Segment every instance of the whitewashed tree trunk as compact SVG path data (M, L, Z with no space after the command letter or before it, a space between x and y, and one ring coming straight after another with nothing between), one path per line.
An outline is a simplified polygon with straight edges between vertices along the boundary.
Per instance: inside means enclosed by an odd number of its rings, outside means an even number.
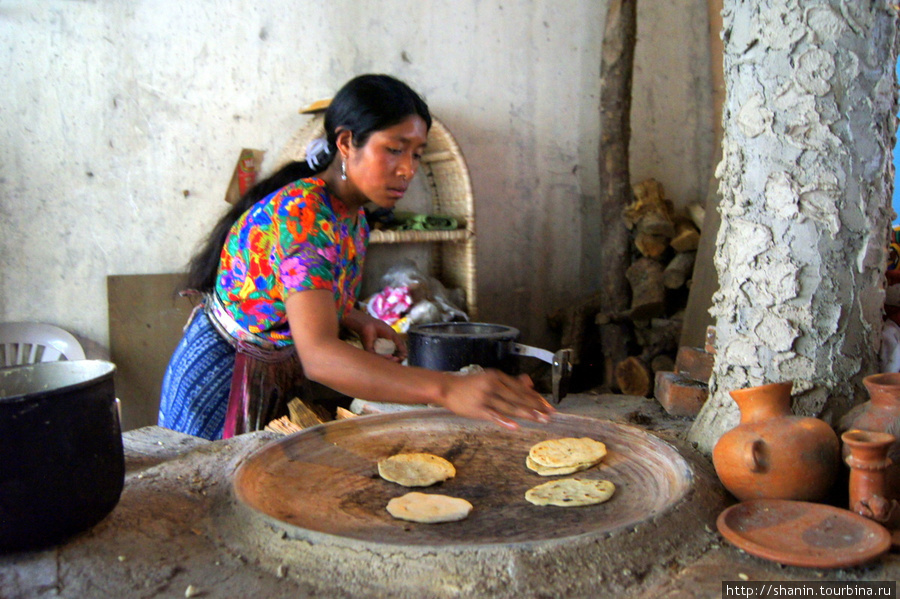
M832 423L865 397L860 378L878 370L888 233L892 219L891 198L893 183L892 152L896 127L897 10L891 0L725 0L723 14L724 64L727 95L723 115L723 158L718 168L721 222L714 259L720 282L711 307L717 330L716 357L708 400L688 435L708 455L720 436L738 423L739 413L728 391L787 379L794 382L794 413L821 417Z

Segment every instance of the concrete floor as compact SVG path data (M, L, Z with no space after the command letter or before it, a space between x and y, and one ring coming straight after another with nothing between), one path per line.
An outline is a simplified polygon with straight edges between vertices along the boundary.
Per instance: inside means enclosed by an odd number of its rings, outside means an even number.
M520 572L514 591L487 592L483 586L440 586L416 593L401 584L396 572L385 572L385 580L394 580L397 588L372 586L359 572L306 564L287 558L289 551L311 551L318 549L265 529L257 535L274 548L265 555L254 551L246 536L237 542L232 526L234 503L230 497L231 477L239 461L279 435L255 432L232 440L212 443L155 427L126 432L126 486L117 509L93 529L49 551L0 555L0 596L6 599L60 597L281 597L322 596L328 597L585 596L722 598L722 581L806 581L821 582L896 581L900 575L900 554L890 553L861 566L838 569L814 569L782 566L745 553L723 540L713 525L719 510L730 501L724 493L725 503L696 516L693 526L655 530L656 538L631 555L617 555L622 568L613 577L593 578L590 562L578 565L584 577L552 592L539 579ZM681 440L691 422L668 417L653 400L625 396L580 394L567 397L559 407L563 412L612 420L638 426L691 452ZM683 553L647 562L659 546L683 543ZM548 577L573 570L568 562L540 572ZM605 539L613 552L615 539Z

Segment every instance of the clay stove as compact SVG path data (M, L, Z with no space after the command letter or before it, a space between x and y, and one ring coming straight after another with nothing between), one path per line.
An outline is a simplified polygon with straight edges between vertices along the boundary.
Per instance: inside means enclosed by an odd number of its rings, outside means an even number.
M692 534L709 527L723 500L707 469L691 463L672 445L640 429L611 421L560 414L548 425L523 424L519 431L507 431L491 424L457 417L443 410L427 409L335 422L269 444L246 459L235 474L233 512L221 514L232 524L221 529L234 531L226 542L273 568L284 567L293 572L333 571L333 583L349 594L438 597L474 593L480 596L500 597L594 593L634 586L632 568L643 562L658 564L691 552ZM609 479L617 486L616 495L606 504L576 508L535 507L524 500L525 490L547 480L526 469L524 460L531 445L545 438L588 436L605 441L609 452L601 465L579 475ZM449 458L457 468L457 476L428 491L466 498L476 507L465 521L438 525L418 524L391 519L384 508L390 498L409 491L377 477L377 461L396 452L426 451Z

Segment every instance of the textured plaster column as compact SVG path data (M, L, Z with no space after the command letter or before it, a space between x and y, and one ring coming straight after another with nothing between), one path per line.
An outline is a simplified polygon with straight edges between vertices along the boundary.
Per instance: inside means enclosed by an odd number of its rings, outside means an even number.
M896 126L897 9L894 2L879 0L869 2L760 0L725 0L723 13L724 65L727 95L723 115L723 158L716 172L720 184L722 224L716 241L715 263L720 283L711 310L717 328L717 354L710 386L710 397L690 431L690 439L708 454L720 436L739 422L739 413L728 391L778 381L794 381L794 413L821 417L833 423L864 396L860 378L877 370L882 324L887 237L892 217L891 196L893 185L892 151Z

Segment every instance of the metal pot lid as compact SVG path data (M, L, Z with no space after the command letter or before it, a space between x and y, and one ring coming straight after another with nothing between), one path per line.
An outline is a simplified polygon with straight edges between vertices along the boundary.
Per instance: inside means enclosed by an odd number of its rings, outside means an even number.
M4 368L0 369L0 401L6 402L78 390L106 378L112 377L116 368L113 363L102 360L75 360L71 361L41 362L27 365Z
M418 335L440 337L477 337L481 339L489 339L505 340L518 338L520 333L518 329L503 325L487 323L465 322L449 322L447 323L437 323L413 325L407 332L411 335Z

